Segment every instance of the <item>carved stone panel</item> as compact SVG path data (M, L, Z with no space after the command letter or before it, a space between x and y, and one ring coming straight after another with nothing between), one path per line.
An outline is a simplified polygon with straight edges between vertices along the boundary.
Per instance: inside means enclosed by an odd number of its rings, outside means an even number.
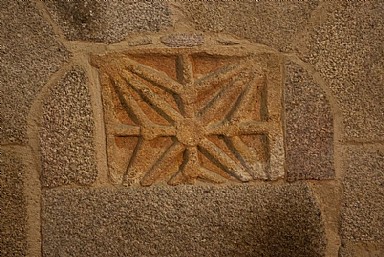
M98 68L103 95L107 138L107 150L109 173L112 182L117 184L149 186L156 183L181 184L192 184L196 182L221 183L226 182L248 182L259 179L264 180L277 179L283 175L284 152L282 139L281 112L281 79L279 59L273 53L267 53L247 47L247 52L240 46L233 47L216 46L214 50L202 47L172 48L168 47L152 48L144 47L92 57L92 64Z

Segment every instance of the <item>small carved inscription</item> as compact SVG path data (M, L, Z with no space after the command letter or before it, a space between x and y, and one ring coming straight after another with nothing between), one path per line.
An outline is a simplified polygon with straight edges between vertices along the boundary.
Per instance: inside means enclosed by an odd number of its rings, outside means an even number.
M155 183L182 184L192 184L197 181L213 183L231 182L246 182L258 179L266 180L281 177L282 169L277 172L271 170L272 163L282 152L280 116L271 115L268 96L275 91L277 106L281 103L279 85L271 86L263 64L257 56L248 53L240 54L223 54L218 51L204 51L200 49L166 49L138 50L92 57L92 63L99 69L102 88L106 122L109 174L115 184L150 186Z

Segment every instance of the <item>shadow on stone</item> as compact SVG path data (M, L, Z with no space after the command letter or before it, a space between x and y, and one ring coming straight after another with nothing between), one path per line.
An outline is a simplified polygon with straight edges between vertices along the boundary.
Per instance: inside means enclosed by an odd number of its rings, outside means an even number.
M292 256L299 257L324 256L325 241L320 212L307 186L301 183L281 186L244 186L210 187L189 186L124 189L57 189L45 191L43 198L43 251L45 256L65 256L69 254L76 256L240 256Z

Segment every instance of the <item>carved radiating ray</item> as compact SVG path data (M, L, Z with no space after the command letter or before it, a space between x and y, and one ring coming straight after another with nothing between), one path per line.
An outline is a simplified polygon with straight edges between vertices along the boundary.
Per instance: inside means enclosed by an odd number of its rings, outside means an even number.
M146 80L153 83L154 85L166 90L170 91L173 93L180 94L183 90L183 86L169 77L166 73L157 70L145 65L139 63L133 60L128 58L124 58L125 66L128 70Z
M241 91L245 83L245 81L241 79L236 78L228 84L223 87L198 113L198 116L200 120L205 121L209 121L213 119L215 115L217 115L218 111L220 108L224 108L226 106L231 105L232 101L231 97L228 95L232 95Z
M226 120L220 120L222 121L212 123L206 127L206 131L207 135L223 135L228 136L232 135L230 129L234 127Z
M155 126L151 127L145 128L152 131L153 134L154 132L154 138L161 136L175 136L176 134L176 128L173 126L153 125Z
M198 158L197 149L196 147L190 147L185 150L184 155L184 161L180 167L179 171L169 180L168 184L173 185L177 185L183 183L192 183L198 176L199 166L199 162Z
M111 79L112 84L115 90L119 97L124 103L130 111L131 113L134 117L134 122L138 123L140 125L145 126L149 126L154 123L152 123L152 122L142 110L137 103L135 99L131 96L130 92L127 91L126 86L122 85L124 84L122 80L118 77L117 76L115 80Z
M153 184L164 172L165 169L172 164L172 163L176 158L177 156L183 152L185 148L183 145L176 141L168 148L166 150L160 157L153 165L140 182L142 186L149 186Z
M185 117L191 118L195 116L195 111L193 103L196 99L196 92L193 86L194 79L193 76L193 70L192 57L187 54L183 54L178 56L176 63L177 67L177 76L179 81L183 84L184 88L183 92L179 96L181 101L179 105L178 104L179 108Z
M214 163L225 171L230 175L234 177L243 182L252 180L252 178L243 167L239 165L230 158L223 150L218 147L213 143L207 139L203 139L199 145L199 150L211 160L213 159Z
M186 54L181 54L183 55L179 55L177 59L177 64L178 68L177 71L178 79L183 85L192 84L194 79L193 78L193 69L192 58L191 56Z
M126 172L125 173L123 179L123 184L129 186L136 182L140 176L144 171L141 167L140 169L140 165L142 162L142 158L141 160L140 156L143 152L149 145L148 146L148 141L143 139L144 138L140 137L132 154L129 161Z
M140 136L140 128L141 127L137 126L128 125L120 123L119 124L115 124L113 127L113 134L116 136L124 136L122 137L129 136Z
M255 76L253 76L248 83L248 84L243 91L238 97L235 104L234 104L232 108L228 113L226 117L227 121L233 119L237 120L241 117L241 113L245 113L244 112L251 104L255 104L255 100L257 99L257 87L254 85L258 78Z
M228 147L236 157L253 177L256 178L261 178L265 177L265 172L264 165L261 164L261 159L257 154L257 152L246 145L238 136L235 136L230 138L228 137L224 137L224 141L227 145Z
M184 118L180 113L175 110L164 100L158 96L150 89L135 78L134 75L126 71L122 71L122 75L128 84L141 95L142 99L150 104L151 107L158 113L170 122L172 121L174 122L179 121Z
M245 70L247 67L247 63L240 64L236 63L238 64L233 64L225 66L216 70L212 72L200 79L196 81L195 80L194 86L195 86L197 90L202 91L212 87L212 85L219 83L219 82L228 80L232 78L238 73Z
M238 135L255 134L264 134L271 130L273 126L271 123L267 122L254 121L250 120L252 121L244 121L239 123L237 127L238 127Z
M209 125L206 130L208 135L221 135L230 137L231 136L237 136L251 134L264 134L271 130L273 126L269 122L257 121L247 120L249 121L243 121L237 124L224 120L225 121L220 121Z
M207 169L201 166L200 168L199 166L199 172L198 179L204 181L206 181L212 183L219 184L224 183L225 179L221 176L217 174L213 171Z

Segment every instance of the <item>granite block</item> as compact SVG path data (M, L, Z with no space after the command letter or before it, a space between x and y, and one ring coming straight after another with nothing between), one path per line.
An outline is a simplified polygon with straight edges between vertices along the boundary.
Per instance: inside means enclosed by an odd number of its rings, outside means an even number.
M380 257L384 256L384 243L371 242L367 242L364 241L360 242L343 242L340 249L339 253L339 257Z
M187 18L192 21L195 28L202 31L228 33L244 38L256 43L261 43L285 51L291 49L290 42L306 23L309 19L313 10L318 6L318 1L307 1L303 2L285 1L256 1L248 0L246 1L182 1L181 7Z
M30 108L34 99L41 88L47 81L52 74L57 71L66 60L68 53L64 48L56 39L51 27L46 23L33 4L29 1L23 1L1 0L0 5L0 104L0 112L2 115L0 129L0 142L4 144L15 143L24 143L26 140L26 119Z
M384 175L384 150L359 147L352 147L347 150L347 156L344 161L345 171L345 175L343 184L344 188L343 191L341 215L341 231L342 239L346 240L355 241L361 240L368 241L380 241L384 242Z
M153 32L159 31L171 26L171 13L166 1L138 1L126 0L122 1L118 0L107 1L101 0L72 1L60 0L44 0L45 3L54 20L59 24L68 40L76 40L111 43L120 41L132 33Z
M287 179L291 181L301 179L333 179L335 174L333 162L333 117L329 102L324 91L303 68L293 62L287 61L285 64L285 95L284 99L285 111L285 133L286 157Z
M24 189L23 178L24 172L21 158L14 151L6 151L0 148L0 187L1 191L0 196L0 256L26 256L26 245L27 247L26 230L27 217L26 208L26 202L24 194Z
M381 1L345 1L329 2L325 1L317 16L312 19L317 22L309 25L308 30L304 32L298 44L297 49L302 59L309 63L313 64L327 82L337 101L343 117L344 130L343 135L345 140L375 141L384 139L384 92L383 88L384 80L384 46L383 42L384 34L384 6Z
M41 151L42 174L41 175L42 185L46 187L54 187L72 183L84 185L93 183L97 176L95 161L94 134L94 120L87 84L87 79L84 71L80 67L75 67L68 71L65 75L54 87L50 89L49 96L44 100L43 107L42 124L39 135Z
M191 186L135 188L62 189L64 188L45 190L43 194L42 227L44 256L221 256L270 256L299 257L324 256L325 242L323 225L320 211L308 187L300 182L287 185L233 186L220 187L216 186Z

